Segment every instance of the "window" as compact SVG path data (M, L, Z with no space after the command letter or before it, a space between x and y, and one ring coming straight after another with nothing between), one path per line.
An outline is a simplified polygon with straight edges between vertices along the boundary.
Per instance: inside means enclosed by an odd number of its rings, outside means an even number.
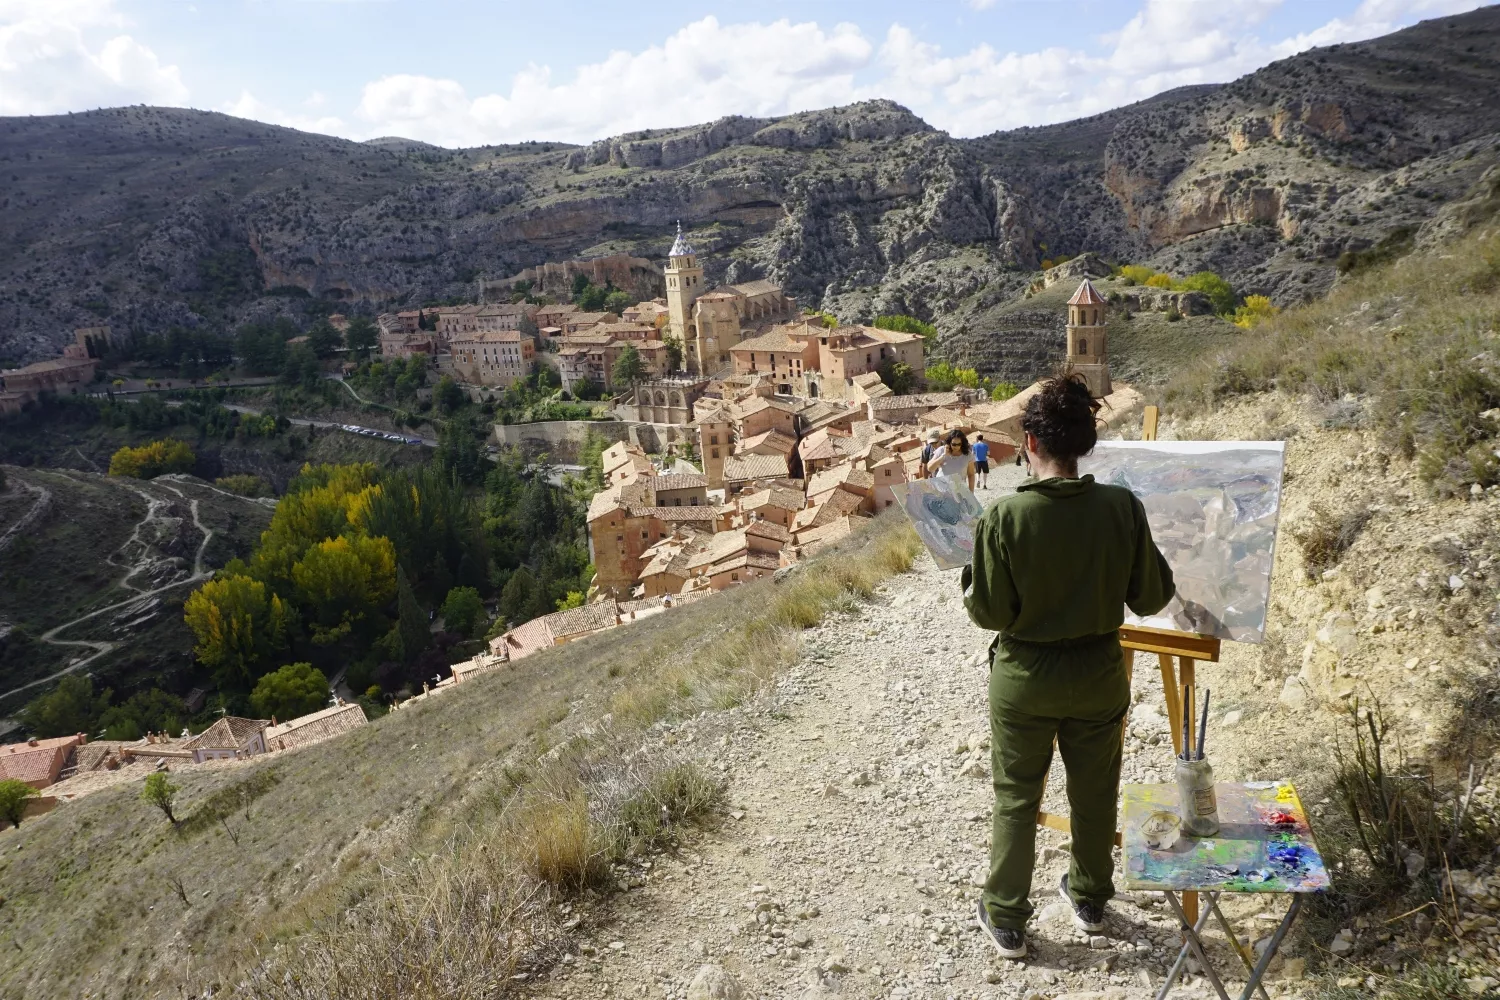
M717 434L710 434L710 445L717 445L719 442Z
M719 449L715 448L711 451L712 458L717 459L720 457Z
M681 497L674 497L673 500L672 505L677 507L681 506Z
M1078 342L1078 355L1085 355L1088 353L1087 338L1080 338Z
M737 572L731 572L731 580L736 582L739 580L739 576Z

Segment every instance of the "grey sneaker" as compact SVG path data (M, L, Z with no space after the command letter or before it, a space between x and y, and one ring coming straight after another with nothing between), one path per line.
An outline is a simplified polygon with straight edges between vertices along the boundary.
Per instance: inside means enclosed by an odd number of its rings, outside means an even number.
M1025 957L1027 950L1023 931L993 927L986 908L981 898L977 906L976 923L1001 958L1018 959Z
M1101 932L1104 928L1104 907L1090 902L1078 902L1071 897L1068 887L1068 875L1064 872L1059 885L1059 895L1072 908L1075 924L1078 928L1091 933Z

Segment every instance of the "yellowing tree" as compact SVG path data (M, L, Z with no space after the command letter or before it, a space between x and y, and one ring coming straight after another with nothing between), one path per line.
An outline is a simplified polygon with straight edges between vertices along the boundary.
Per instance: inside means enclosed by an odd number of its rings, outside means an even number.
M1144 284L1150 287L1168 289L1173 288L1173 280L1169 275L1163 274L1154 274L1147 279Z
M122 447L112 455L108 475L148 479L167 473L191 471L195 463L195 455L185 442L178 440L157 440L138 447Z
M279 591L285 593L291 588L293 566L314 545L326 539L362 532L371 500L380 493L380 487L372 484L375 472L373 465L325 466L305 466L288 493L278 504L270 525L261 537L261 544L252 564L256 576L271 583Z
M335 642L350 634L356 625L392 599L396 588L396 561L394 545L385 537L342 536L327 539L312 546L292 568L292 577L297 589L298 600L316 619L313 623L313 642L324 644Z
M1250 295L1245 297L1243 304L1235 312L1233 322L1239 327L1249 329L1277 314L1280 310L1267 296L1255 295Z
M285 646L288 611L283 602L260 582L243 575L231 575L207 582L190 596L184 604L184 616L197 641L194 650L198 660L211 669L222 684L245 683L259 675L259 666Z

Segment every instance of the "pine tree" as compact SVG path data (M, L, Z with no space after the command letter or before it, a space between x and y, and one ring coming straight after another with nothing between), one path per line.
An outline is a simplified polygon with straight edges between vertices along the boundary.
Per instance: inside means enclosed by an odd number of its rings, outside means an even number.
M398 567L397 574L398 608L398 623L405 657L408 662L413 661L430 644L431 634L428 625L428 617L419 604L405 572Z

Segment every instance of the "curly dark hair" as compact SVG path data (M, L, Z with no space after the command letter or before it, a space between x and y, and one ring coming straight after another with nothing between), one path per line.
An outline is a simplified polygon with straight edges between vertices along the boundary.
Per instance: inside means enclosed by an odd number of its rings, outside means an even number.
M1020 423L1022 431L1035 436L1047 456L1056 461L1071 461L1089 453L1097 441L1095 416L1101 406L1092 396L1083 378L1075 373L1047 379L1039 392L1028 401Z
M953 443L955 440L960 444L961 454L969 454L971 449L966 437L961 429L954 429L947 434L944 439L945 445Z

